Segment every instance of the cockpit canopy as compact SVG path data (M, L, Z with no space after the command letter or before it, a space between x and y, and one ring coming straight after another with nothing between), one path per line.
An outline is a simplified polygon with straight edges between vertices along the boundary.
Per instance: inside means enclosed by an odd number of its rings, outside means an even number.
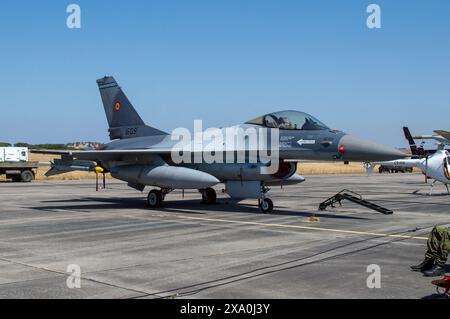
M275 128L289 130L325 130L329 129L328 127L317 119L310 115L306 113L298 111L279 111L281 112L270 113L247 122L245 124L260 125L269 128Z

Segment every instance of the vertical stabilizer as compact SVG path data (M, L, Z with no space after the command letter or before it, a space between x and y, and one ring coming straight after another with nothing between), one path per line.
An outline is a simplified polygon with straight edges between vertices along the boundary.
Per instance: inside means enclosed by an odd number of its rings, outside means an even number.
M97 81L109 127L110 139L122 139L135 137L161 135L167 135L167 133L146 125L137 112L125 94L112 76L105 76Z

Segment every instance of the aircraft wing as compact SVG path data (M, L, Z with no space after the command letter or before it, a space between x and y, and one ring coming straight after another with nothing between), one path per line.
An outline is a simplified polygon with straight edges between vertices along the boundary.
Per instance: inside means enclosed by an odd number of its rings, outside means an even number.
M443 137L447 139L448 140L450 140L450 133L449 131L441 130L435 130L437 131L433 131L437 134L438 134Z
M434 140L440 143L445 144L449 143L450 141L450 140L443 136L439 135L423 135L421 136L417 136L413 137L414 139L425 140Z
M437 137L434 135L422 135L418 136L414 136L413 139L427 140L431 139L435 139Z
M82 160L110 160L120 158L124 156L143 155L162 155L171 154L171 149L134 149L130 150L103 150L81 151L63 151L41 150L31 150L31 153L43 154L54 155L58 155L64 157L70 157Z

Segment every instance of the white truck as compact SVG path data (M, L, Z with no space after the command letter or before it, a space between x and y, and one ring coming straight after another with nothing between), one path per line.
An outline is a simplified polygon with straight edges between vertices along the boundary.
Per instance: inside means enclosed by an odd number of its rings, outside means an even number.
M0 175L6 175L6 179L12 179L13 182L30 182L34 180L39 163L37 162L28 162L28 155L29 153L28 148L22 147L0 147Z

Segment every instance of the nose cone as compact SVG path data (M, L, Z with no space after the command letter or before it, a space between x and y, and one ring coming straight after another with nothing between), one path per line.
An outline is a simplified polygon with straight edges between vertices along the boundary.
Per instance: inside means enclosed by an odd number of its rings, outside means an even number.
M362 139L351 135L344 135L341 139L339 144L343 152L342 159L346 161L364 161L368 162L381 161L386 161L404 158L408 156L406 154L394 148L387 146L375 143L371 141Z

